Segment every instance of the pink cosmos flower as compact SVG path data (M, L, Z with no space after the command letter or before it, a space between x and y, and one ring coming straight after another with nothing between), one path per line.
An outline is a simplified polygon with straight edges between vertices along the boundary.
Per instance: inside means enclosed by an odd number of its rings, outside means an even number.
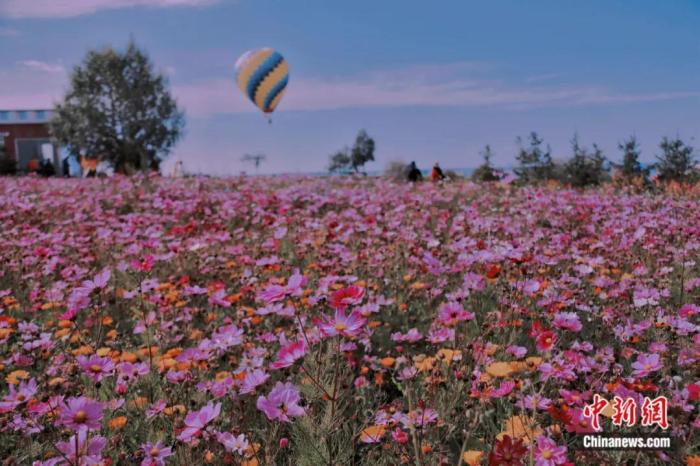
M144 458L141 463L141 466L164 466L166 463L165 459L173 454L171 447L164 447L160 441L154 444L150 443L146 443L141 446L144 456Z
M358 304L361 302L365 292L364 288L354 285L352 285L336 291L331 295L329 302L330 306L336 310L344 310L349 306Z
M536 340L536 347L537 351L541 352L545 352L551 350L555 343L557 338L557 334L553 332L548 330L542 332L537 335Z
M405 428L409 428L414 427L419 428L429 424L435 423L438 419L438 414L434 409L430 408L423 409L421 408L417 408L401 418L401 421Z
M510 394L514 389L516 384L512 381L503 381L499 387L491 392L491 398L501 398Z
M679 312L679 316L682 318L687 318L699 313L700 313L700 306L699 306L692 304L685 304L680 308Z
M396 427L396 428L391 434L393 440L400 444L404 444L408 443L409 439L408 433L402 430L398 427Z
M326 317L316 322L323 335L327 337L332 337L340 335L350 338L357 336L360 332L366 320L359 312L354 311L346 316L344 310L336 309L333 320Z
M185 427L177 437L178 440L188 443L194 438L200 435L208 423L215 419L220 414L222 403L214 403L210 401L207 405L203 407L198 411L192 411L187 414L184 420Z
M105 377L111 375L115 367L111 358L92 355L89 357L82 355L78 355L77 360L81 368L87 376L97 383Z
M662 366L660 360L660 356L657 354L651 353L653 354L640 354L637 359L632 365L633 370L634 368L633 375L636 377L646 377L652 372L658 371Z
M281 348L278 353L276 361L270 364L270 369L279 369L292 366L297 360L303 358L306 353L306 346L304 340L300 340L289 344Z
M209 296L208 303L212 305L217 305L222 307L227 308L231 306L231 302L226 299L227 293L226 295L226 290L222 288L215 291Z
M581 323L578 315L574 312L560 312L555 315L553 322L553 326L558 328L565 329L575 332L579 332L582 328L582 324Z
M296 296L301 296L305 284L307 280L304 276L300 274L298 269L295 269L293 273L289 278L285 286L274 284L269 285L262 291L257 294L257 299L268 304L283 300L287 295Z
M526 347L511 345L506 348L506 353L510 354L517 358L521 358L527 354L527 349Z
M546 410L551 404L551 400L545 397L537 395L527 395L516 403L516 407L517 406L522 409L537 410Z
M278 382L267 396L260 396L257 400L256 407L261 411L271 420L278 420L282 422L290 422L290 416L303 416L305 413L305 409L298 405L300 398L299 392L294 385L288 382L286 383Z
M36 379L32 378L27 381L21 382L17 388L13 385L9 385L9 393L4 397L2 402L0 402L0 413L5 413L11 411L21 404L30 400L37 392L37 384Z
M107 442L105 438L101 436L95 436L87 440L87 430L81 430L77 432L77 440L74 434L68 441L56 443L56 447L65 457L69 458L74 462L70 463L75 466L75 458L79 458L78 466L96 466L102 463L101 453ZM64 460L61 457L59 461Z
M242 434L235 436L229 432L221 432L216 435L217 439L224 447L226 451L231 452L235 452L241 455L243 455L248 448L249 447L249 443L244 434Z
M441 305L438 311L438 315L437 317L438 321L445 325L450 326L454 325L461 321L473 320L474 316L474 313L464 310L460 304L456 302L449 302Z
M64 426L78 431L86 429L96 430L100 428L102 417L103 406L100 402L89 399L83 396L68 399L60 409L58 414L57 423Z
M596 432L596 430L592 424L592 418L584 416L583 409L578 407L568 410L568 420L565 427L567 432L579 434Z
M254 369L254 370L247 372L244 378L239 391L242 394L249 394L255 391L256 387L261 385L271 376L262 370L258 369Z
M149 420L152 417L157 415L164 411L166 407L166 401L161 399L157 401L147 408L146 412L146 416Z
M107 267L95 276L93 280L87 280L82 283L80 287L84 292L88 294L97 289L101 289L105 287L109 281L111 276L111 272Z
M559 446L551 439L542 435L537 438L537 442L534 450L536 461L536 466L552 466L564 464L567 460L566 455L566 446Z

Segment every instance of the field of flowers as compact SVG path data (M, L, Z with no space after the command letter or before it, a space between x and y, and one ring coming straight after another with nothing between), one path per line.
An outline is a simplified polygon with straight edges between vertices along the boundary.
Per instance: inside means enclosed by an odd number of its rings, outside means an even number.
M609 189L581 192L549 188L517 188L505 185L478 186L467 182L410 185L378 179L302 178L196 179L128 178L74 180L29 178L0 179L0 452L5 464L72 465L339 465L698 464L700 451L700 202L696 196L622 194ZM616 413L606 407L599 417L603 432L666 432L674 438L672 448L662 451L597 451L580 449L580 434L594 430L583 409L597 396L635 400L635 426L615 426ZM641 427L643 398L667 397L667 430L658 422Z

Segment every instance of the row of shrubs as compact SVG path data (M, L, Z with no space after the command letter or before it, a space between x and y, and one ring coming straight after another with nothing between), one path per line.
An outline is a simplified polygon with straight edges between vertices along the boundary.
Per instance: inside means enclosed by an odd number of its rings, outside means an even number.
M644 187L652 186L650 174L654 173L653 179L662 183L669 182L692 184L700 182L700 174L694 154L694 149L679 138L664 138L659 145L661 152L655 163L646 165L640 162L640 148L634 135L617 146L622 154L621 164L608 160L599 146L593 143L592 150L582 146L575 135L571 142L572 154L568 160L556 161L552 158L551 149L536 132L532 132L526 142L518 138L519 151L516 157L518 164L513 170L519 184L534 184L553 181L574 187L594 186L613 181ZM492 152L488 144L482 154L484 161L472 174L472 181L487 182L501 180L506 173L491 163Z

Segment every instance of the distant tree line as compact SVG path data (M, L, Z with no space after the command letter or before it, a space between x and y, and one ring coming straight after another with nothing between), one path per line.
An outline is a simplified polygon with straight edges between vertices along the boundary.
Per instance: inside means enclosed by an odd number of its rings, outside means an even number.
M552 181L578 188L598 185L611 181L623 184L633 184L639 187L647 187L651 186L650 173L655 170L655 178L660 182L694 183L700 181L700 173L694 153L694 148L677 137L671 138L664 137L659 146L660 150L655 163L644 165L639 161L641 153L636 137L632 136L618 145L622 158L621 164L608 160L599 146L595 143L590 150L580 144L578 134L571 139L571 156L567 160L559 161L553 159L551 149L536 132L531 132L526 141L519 137L516 141L519 147L516 159L518 164L513 170L518 184L538 184ZM493 154L488 144L482 154L484 161L472 174L472 180L480 182L487 182L501 179L504 172L494 167L491 161Z

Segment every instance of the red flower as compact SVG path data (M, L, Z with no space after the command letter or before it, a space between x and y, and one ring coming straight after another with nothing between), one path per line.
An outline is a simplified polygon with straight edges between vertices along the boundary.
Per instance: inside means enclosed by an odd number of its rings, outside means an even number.
M493 264L488 267L486 273L487 278L492 279L497 279L501 272L501 266L497 264Z
M489 466L519 466L523 464L522 460L528 452L527 448L524 444L522 439L513 440L510 436L504 435L502 439L495 442L489 455L488 462Z
M337 310L345 310L350 305L355 305L360 303L364 295L364 288L353 285L338 290L331 295L330 302L331 307Z
M536 338L536 349L540 352L545 352L550 350L554 345L556 341L557 337L556 333L549 331L544 331L539 334Z

